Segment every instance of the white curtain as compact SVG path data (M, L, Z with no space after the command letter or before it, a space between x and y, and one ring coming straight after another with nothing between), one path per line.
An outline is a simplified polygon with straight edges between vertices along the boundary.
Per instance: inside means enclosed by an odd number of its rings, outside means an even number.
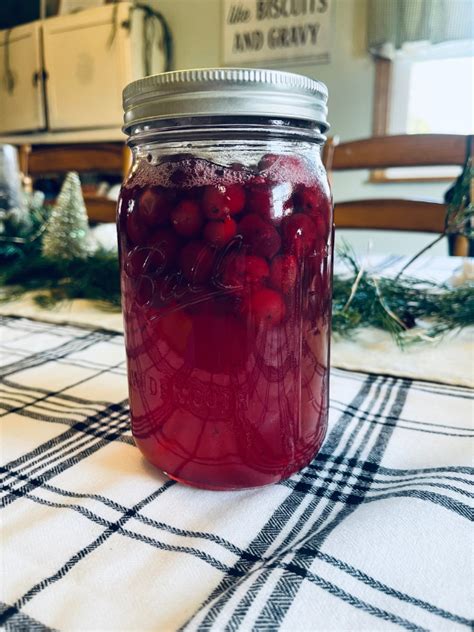
M435 44L443 42L461 40L474 40L474 0L369 0L368 13L368 38L369 50L376 55L389 57L406 43L423 41Z

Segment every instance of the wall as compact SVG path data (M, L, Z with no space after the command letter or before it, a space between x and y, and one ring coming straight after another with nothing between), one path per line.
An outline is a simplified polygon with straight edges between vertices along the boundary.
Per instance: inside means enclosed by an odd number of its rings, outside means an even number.
M372 110L374 83L374 64L366 49L367 0L333 0L333 43L330 63L318 65L304 64L285 64L282 69L301 73L321 80L328 86L330 98L329 105L329 119L331 123L331 133L337 134L342 141L370 136L372 127ZM221 26L221 0L146 0L161 11L168 21L175 37L175 69L220 66ZM335 200L375 197L427 197L440 200L448 185L444 183L371 184L367 182L367 172L354 172L342 174L335 174L333 186ZM339 236L349 240L357 249L366 249L369 241L373 241L373 251L409 254L422 247L432 236L369 231L361 233L340 231ZM443 255L446 251L444 244L439 244L436 252Z

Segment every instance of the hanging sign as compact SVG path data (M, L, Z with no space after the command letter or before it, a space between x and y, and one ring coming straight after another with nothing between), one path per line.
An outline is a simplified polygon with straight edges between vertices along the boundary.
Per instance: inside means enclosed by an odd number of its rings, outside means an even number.
M223 64L237 66L241 64L285 60L309 60L315 63L329 62L330 26L331 0L224 0L223 5L222 27L223 35Z

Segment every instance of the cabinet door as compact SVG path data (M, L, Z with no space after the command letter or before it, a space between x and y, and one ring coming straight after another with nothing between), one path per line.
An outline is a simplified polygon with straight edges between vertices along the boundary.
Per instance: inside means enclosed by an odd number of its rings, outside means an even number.
M30 131L44 129L46 125L41 46L41 32L40 21L0 32L0 132L4 133Z
M75 14L47 19L44 23L44 44L45 66L48 74L47 91L50 130L120 127L122 123L122 89L132 78L132 57L128 24L130 3L124 2L83 11Z

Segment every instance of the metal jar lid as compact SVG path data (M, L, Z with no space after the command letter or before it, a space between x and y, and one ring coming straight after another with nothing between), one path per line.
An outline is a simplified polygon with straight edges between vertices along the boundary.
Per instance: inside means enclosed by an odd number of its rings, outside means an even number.
M328 129L327 116L327 87L322 83L298 74L273 70L236 68L210 68L167 72L147 77L130 83L123 91L124 123L124 131L129 134L133 125L142 125L154 120L206 116L260 116L314 121L320 126L322 133Z

